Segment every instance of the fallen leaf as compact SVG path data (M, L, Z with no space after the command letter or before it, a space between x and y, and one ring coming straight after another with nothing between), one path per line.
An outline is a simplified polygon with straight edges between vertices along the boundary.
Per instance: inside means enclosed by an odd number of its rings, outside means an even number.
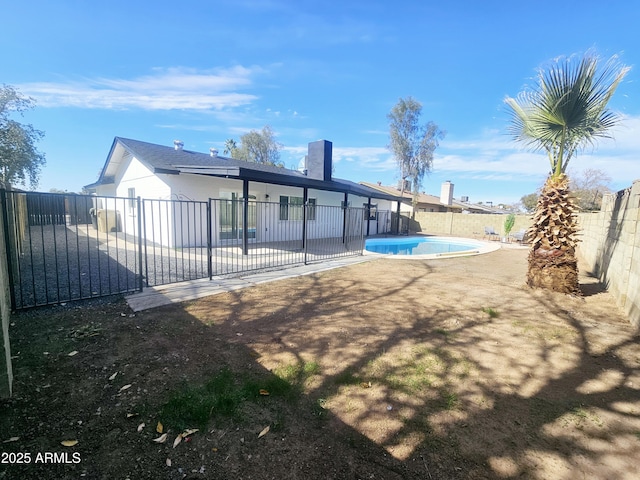
M182 434L178 434L173 443L173 448L177 448L176 447L182 440Z
M193 434L199 431L199 429L187 429L181 434L183 438Z
M118 372L116 372L109 377L109 381L111 381L115 379L118 374Z
M170 458L167 458L165 464L166 462L166 465L170 467L172 464L172 462Z
M62 445L66 447L70 447L74 446L79 442L76 440L65 440L61 442Z
M162 423L158 421L156 428L157 433L163 433L163 425Z
M142 423L137 427L137 431L140 432L143 430L146 425L144 424L146 423Z
M258 438L260 438L268 433L270 429L270 426L267 426L259 433Z
M263 389L260 389L259 392L260 395L265 396L269 396L270 394L267 390Z
M140 414L134 413L127 413L127 418L130 418L138 416Z
M3 441L3 443L6 443L18 441L20 437L12 437L8 439Z
M159 443L165 443L167 438L168 433L164 433L159 437L155 439L153 439L154 442Z
M218 448L214 447L212 448L212 452L217 452L218 450Z
M69 353L68 352L68 356L74 356L80 352L77 351L73 351Z
M119 392L120 392L124 391L128 389L132 386L131 384L127 384L120 388Z
M371 388L372 385L371 382L362 382L361 385L362 388Z

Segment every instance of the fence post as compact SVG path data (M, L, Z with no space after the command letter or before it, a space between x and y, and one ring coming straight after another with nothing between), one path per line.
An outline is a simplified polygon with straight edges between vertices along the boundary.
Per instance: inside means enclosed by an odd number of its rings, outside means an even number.
M15 301L13 292L9 296L12 298L7 298L7 290L13 291L13 283L10 276L12 265L10 257L10 238L8 232L9 225L8 218L9 210L7 206L6 192L4 188L0 190L0 216L2 220L0 227L3 230L3 234L0 238L0 246L4 245L6 252L0 247L0 256L6 253L7 262L5 271L4 265L0 266L0 352L4 353L0 355L0 397L12 396L12 385L13 377L10 346L9 328L10 314L9 302L12 308Z
M140 195L136 199L137 214L138 241L138 248L139 278L138 287L141 292L144 286L143 284L143 256L142 252L143 242L142 217L142 201ZM146 254L144 260L146 263ZM146 239L144 243L146 244Z
M145 274L144 279L145 277L146 283L147 288L149 286L148 271L148 259L147 244L146 231L147 227L146 214L146 202L142 200L141 204L142 210L142 223L145 229L143 246L144 250L144 254Z
M0 189L0 208L2 208L2 212L5 254L7 269L10 299L11 308L13 311L16 307L15 288L13 274L13 267L14 265L11 253L11 239L9 227L9 210L8 206L7 193L5 189Z
M207 265L209 280L212 280L213 273L212 258L212 241L213 231L212 233L213 224L211 216L212 216L212 202L213 200L209 197L207 205Z

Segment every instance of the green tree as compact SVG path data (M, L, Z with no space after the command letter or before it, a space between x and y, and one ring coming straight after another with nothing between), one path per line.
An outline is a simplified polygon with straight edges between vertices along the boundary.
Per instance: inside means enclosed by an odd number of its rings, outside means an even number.
M252 130L240 137L241 146L235 149L235 155L232 154L233 158L266 165L284 166L279 162L282 145L276 141L274 133L270 126L266 125L261 131Z
M411 179L414 198L414 207L425 175L431 172L433 164L434 153L445 133L434 122L430 121L423 125L419 124L422 111L422 104L410 96L406 98L400 98L387 117L389 123L390 141L389 148L394 156L400 171L401 181L401 196L404 196L406 179Z
M0 88L0 181L7 183L15 183L25 185L29 184L31 188L35 188L38 183L41 169L46 163L44 154L38 151L35 145L45 134L35 129L29 124L22 124L10 118L11 114L17 113L21 115L27 110L33 108L35 101L22 95L13 87L3 84Z
M526 212L531 213L535 211L537 203L539 197L539 193L532 193L523 196L520 200L521 203Z
M511 112L510 131L515 141L520 142L536 151L546 151L549 160L550 172L539 197L533 219L534 223L527 235L533 240L528 262L527 282L530 286L568 293L579 293L576 256L575 252L577 227L574 214L576 208L570 195L569 181L565 172L570 161L580 150L589 145L594 145L598 138L609 137L611 128L618 124L621 118L606 107L616 89L627 73L629 68L618 63L616 56L602 64L598 57L589 53L581 58L573 57L559 59L539 71L535 88L521 92L516 98L507 97L505 101Z

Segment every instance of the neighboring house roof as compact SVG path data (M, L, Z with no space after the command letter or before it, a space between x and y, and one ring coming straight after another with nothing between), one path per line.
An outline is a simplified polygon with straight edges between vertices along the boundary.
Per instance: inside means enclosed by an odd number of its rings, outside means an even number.
M418 204L418 208L425 205L431 205L439 207L446 208L453 210L462 210L461 204L459 202L455 202L451 205L441 202L440 198L436 196L424 193L420 193L417 200ZM369 188L375 189L390 195L400 196L400 190L393 186L387 186L365 182L360 182L360 184ZM413 204L413 193L409 191L405 191L403 197L403 203Z
M467 202L463 202L453 199L451 205L442 202L440 198L436 196L424 193L418 194L418 208L424 208L424 205L431 205L439 207L446 208L450 211L462 212L466 211L472 213L504 214L509 212L502 209L485 205L475 204ZM400 196L400 190L394 186L387 186L365 182L360 182L360 184L386 193ZM403 198L403 203L408 204L412 204L413 200L413 193L405 190Z
M98 186L112 183L121 164L127 157L127 153L133 156L155 173L170 174L194 174L239 179L273 184L342 192L367 197L396 201L400 200L399 195L388 194L348 180L339 179L321 180L310 178L300 171L249 162L226 157L207 154L120 137L115 137L114 141L98 180L84 188L90 189Z

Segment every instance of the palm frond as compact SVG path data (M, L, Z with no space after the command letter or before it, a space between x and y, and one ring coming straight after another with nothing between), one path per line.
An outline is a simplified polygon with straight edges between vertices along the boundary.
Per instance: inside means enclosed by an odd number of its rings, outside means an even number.
M628 72L629 67L619 65L617 57L613 57L599 69L599 58L589 54L576 63L575 58L561 59L552 64L548 69L538 71L537 88L521 92L515 99L508 97L504 100L510 109L511 119L509 131L515 140L535 150L546 150L562 157L550 159L557 175L565 171L569 161L578 151L589 145L593 145L597 139L609 137L611 128L620 122L619 115L607 109L608 103L620 83Z

